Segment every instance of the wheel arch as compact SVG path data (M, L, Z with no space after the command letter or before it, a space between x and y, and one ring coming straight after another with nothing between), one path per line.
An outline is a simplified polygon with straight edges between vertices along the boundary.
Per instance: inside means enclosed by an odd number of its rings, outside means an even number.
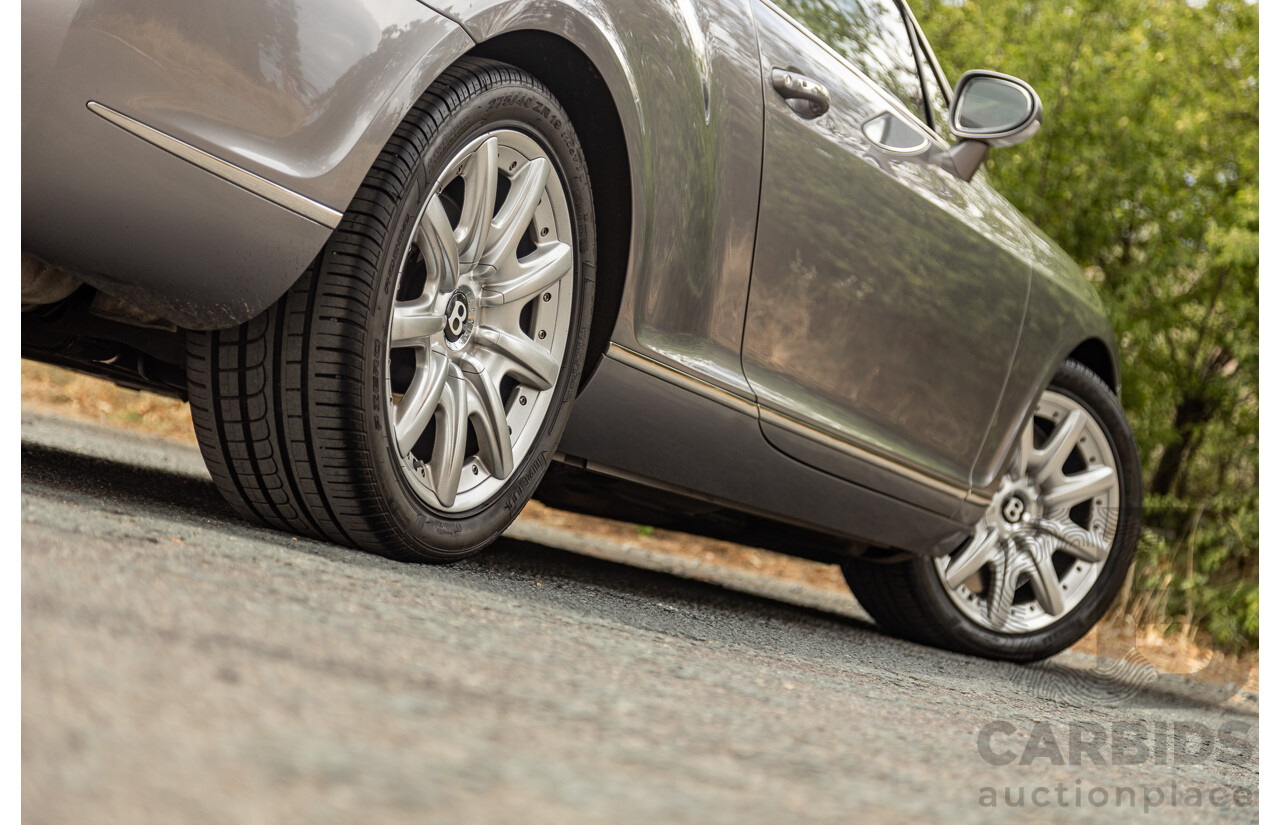
M1090 338L1081 342L1068 354L1067 359L1076 361L1097 374L1112 391L1119 395L1120 388L1118 366L1118 360L1110 347L1099 338Z
M975 462L971 475L971 484L978 490L984 490L992 484L1015 446L1017 436L1040 395L1049 384L1054 374L1065 361L1075 361L1094 372L1119 399L1121 388L1118 351L1115 339L1101 319L1087 327L1074 326L1069 330L1057 330L1041 338L1037 335L1016 360L1009 379L1007 390L998 407L982 453ZM1024 344L1028 340L1024 329Z

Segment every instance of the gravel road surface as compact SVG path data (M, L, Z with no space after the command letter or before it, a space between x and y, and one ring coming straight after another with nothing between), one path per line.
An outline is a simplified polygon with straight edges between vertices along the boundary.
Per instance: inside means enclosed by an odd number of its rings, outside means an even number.
M886 638L853 607L825 609L735 580L708 583L623 563L565 540L557 547L506 537L476 560L448 567L409 565L244 524L225 507L191 447L24 413L22 453L22 806L26 823L489 822L781 823L785 822L1258 821L1257 699L1156 677L1146 667L1068 654L1034 667L1013 667L941 652ZM556 543L554 536L517 528L512 534Z

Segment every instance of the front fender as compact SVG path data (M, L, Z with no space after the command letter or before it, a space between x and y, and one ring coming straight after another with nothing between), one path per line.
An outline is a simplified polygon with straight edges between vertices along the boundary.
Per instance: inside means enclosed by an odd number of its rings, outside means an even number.
M1106 350L1118 391L1120 374L1117 342L1101 300L1076 263L1039 229L1028 222L1028 236L1031 241L1033 276L1026 318L1008 381L983 448L973 469L972 487L979 492L992 485L1011 454L1025 421L1060 365L1084 342L1099 341Z

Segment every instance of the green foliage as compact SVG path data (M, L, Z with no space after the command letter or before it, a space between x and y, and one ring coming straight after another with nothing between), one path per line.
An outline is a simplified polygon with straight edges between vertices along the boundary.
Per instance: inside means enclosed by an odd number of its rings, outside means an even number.
M1258 379L1259 29L1257 6L1238 0L1213 0L1193 6L1182 0L917 0L912 4L949 78L969 68L990 68L1028 79L1041 94L1045 109L1043 132L1032 141L992 153L986 167L995 185L1085 268L1109 309L1124 351L1124 399L1145 459L1147 525L1124 608L1140 620L1200 628L1228 648L1258 645Z

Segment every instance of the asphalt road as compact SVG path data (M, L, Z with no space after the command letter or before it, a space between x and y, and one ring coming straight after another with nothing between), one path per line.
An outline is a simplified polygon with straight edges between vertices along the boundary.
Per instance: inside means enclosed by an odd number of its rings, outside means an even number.
M476 560L448 567L409 565L244 524L222 503L193 449L24 413L22 456L22 806L26 823L254 822L827 822L1257 821L1257 705L1208 689L1181 689L1142 670L1063 657L1031 668L990 663L892 640L852 612L825 611L507 537Z

